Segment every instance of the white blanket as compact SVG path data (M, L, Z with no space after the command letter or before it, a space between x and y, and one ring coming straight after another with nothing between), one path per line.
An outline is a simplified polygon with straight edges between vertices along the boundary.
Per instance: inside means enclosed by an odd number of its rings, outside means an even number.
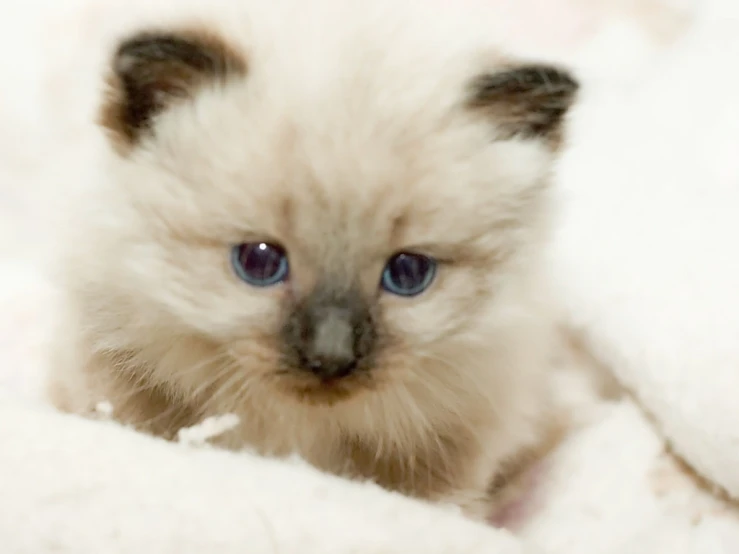
M583 102L575 118L574 147L562 162L560 175L566 206L555 257L571 319L585 330L602 358L610 363L623 383L632 389L673 445L703 475L739 498L739 218L739 99L736 94L739 76L732 68L739 60L739 18L727 7L709 15L656 67L643 84Z
M634 393L635 401L604 405L587 428L569 439L550 461L525 521L512 534L467 522L451 509L428 506L364 485L322 475L296 461L276 461L161 442L109 424L58 415L37 401L46 325L53 314L54 290L37 276L29 262L5 263L0 280L0 551L10 554L185 553L315 554L472 553L705 554L739 552L739 517L735 508L706 491L664 451L666 442L710 484L739 498L739 342L739 222L739 104L736 62L739 58L739 19L717 3L716 12L705 11L694 28L663 56L645 57L650 50L620 25L610 25L573 59L594 70L608 43L622 41L621 76L610 73L607 88L594 86L573 116L573 142L559 169L565 218L554 243L553 262L570 323L581 329L596 353ZM52 142L6 120L0 135L3 206L9 208L0 231L15 255L32 248L42 221L18 215L22 208L43 199L44 172L31 171L29 161ZM607 81L592 71L594 83Z

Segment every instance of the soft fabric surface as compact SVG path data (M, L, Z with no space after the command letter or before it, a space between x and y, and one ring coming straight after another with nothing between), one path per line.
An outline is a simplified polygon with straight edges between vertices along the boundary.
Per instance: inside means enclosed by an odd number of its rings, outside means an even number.
M180 448L135 434L117 426L93 423L23 406L6 399L0 406L0 418L14 425L0 425L0 462L4 475L0 487L4 509L0 527L3 552L38 554L46 552L93 553L101 552L174 554L201 553L319 553L323 554L424 552L433 554L522 553L524 548L507 534L472 523L455 514L446 513L370 487L329 478L300 463L273 462L246 455L231 455L211 450Z
M739 252L737 248L739 196L739 105L736 95L739 76L726 68L739 58L739 20L726 8L690 33L644 84L605 98L593 99L580 107L573 136L575 146L563 162L560 180L568 199L556 254L571 319L583 328L603 359L609 362L623 383L630 387L679 453L691 461L697 470L739 498L739 336Z
M40 378L46 364L44 343L54 311L55 291L34 268L46 218L55 210L44 187L72 182L75 160L85 149L84 131L66 123L70 111L87 100L71 88L86 38L100 33L107 13L105 5L85 0L47 15L47 26L36 25L41 3L25 10L3 34L16 42L1 55L15 61L13 77L3 91L0 140L1 247L7 256L0 275L0 538L3 552L37 554L237 552L291 554L468 553L707 554L739 551L739 519L735 508L707 490L718 487L739 498L739 364L739 250L733 244L739 234L739 104L734 67L739 55L739 22L730 1L706 4L693 27L685 29L686 11L665 27L652 24L672 18L659 3L564 1L536 25L522 25L536 1L499 2L519 24L518 49L568 61L581 68L589 90L573 117L572 144L558 172L564 216L554 243L553 264L569 322L579 328L596 354L632 392L635 399L601 406L585 429L570 438L541 468L536 485L513 522L515 535L467 522L451 509L427 506L375 488L322 475L296 461L276 461L153 440L111 424L58 415L42 404ZM667 443L707 482L706 487L664 451ZM49 29L78 29L61 48ZM568 33L541 33L543 29L568 29ZM683 37L672 46L670 33ZM464 0L479 8L483 0Z

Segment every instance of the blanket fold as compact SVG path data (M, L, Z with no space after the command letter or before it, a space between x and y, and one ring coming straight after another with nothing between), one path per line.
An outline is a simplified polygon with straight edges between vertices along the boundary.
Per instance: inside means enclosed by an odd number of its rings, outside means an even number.
M0 543L5 554L69 553L164 554L242 553L257 554L396 554L523 554L527 552L511 534L465 520L460 514L388 493L371 484L351 483L318 472L300 462L269 460L247 454L186 447L143 436L113 424L90 421L24 405L0 396L0 498L5 504L0 517Z
M739 18L707 18L698 21L684 39L633 89L606 92L605 97L586 98L573 117L573 146L562 161L559 174L565 208L554 254L562 292L571 323L588 336L598 357L606 362L656 422L677 453L686 459L701 475L739 499L739 249L736 244L739 236L739 105L735 96L739 78L725 64L739 60Z

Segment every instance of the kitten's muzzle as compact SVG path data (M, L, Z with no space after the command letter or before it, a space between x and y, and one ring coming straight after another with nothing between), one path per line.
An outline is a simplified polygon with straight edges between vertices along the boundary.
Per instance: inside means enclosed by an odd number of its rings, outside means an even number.
M285 340L289 354L290 365L298 370L311 373L323 381L332 381L346 377L361 369L374 346L375 340L375 330L369 310L357 291L338 292L323 288L313 293L296 308L285 328Z

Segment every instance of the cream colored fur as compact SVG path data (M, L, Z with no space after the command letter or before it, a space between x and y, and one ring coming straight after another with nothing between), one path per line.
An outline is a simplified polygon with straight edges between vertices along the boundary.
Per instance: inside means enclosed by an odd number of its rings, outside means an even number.
M552 382L553 336L549 300L542 284L541 254L551 217L547 186L554 151L539 139L495 142L496 120L457 110L471 78L509 63L478 18L445 16L407 2L283 1L231 3L228 8L207 7L205 17L190 18L181 8L181 25L194 22L221 35L248 59L248 77L202 91L193 101L172 106L156 121L156 138L143 141L128 157L118 154L100 132L96 159L60 233L60 278L66 293L66 310L58 330L50 391L58 407L77 413L91 413L98 401L111 401L116 418L149 432L173 438L178 429L212 415L235 412L242 421L237 430L223 437L222 445L281 457L296 452L322 470L376 480L385 486L428 499L456 503L473 516L486 515L488 481L507 462L547 440L560 424ZM230 245L252 239L277 240L289 251L296 294L309 289L323 270L338 269L358 278L369 296L374 293L384 261L397 250L415 249L446 260L432 289L414 300L379 295L377 303L391 345L383 350L373 372L375 385L333 405L300 399L275 371L279 351L275 339L289 294L286 287L259 291L238 280L228 265Z

